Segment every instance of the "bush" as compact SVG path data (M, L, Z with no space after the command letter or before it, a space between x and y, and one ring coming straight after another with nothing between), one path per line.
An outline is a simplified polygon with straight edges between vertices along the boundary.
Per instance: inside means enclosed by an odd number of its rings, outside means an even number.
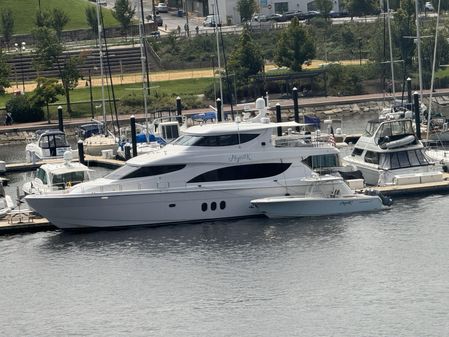
M18 95L20 96L15 96L9 100L6 104L6 111L11 113L12 117L15 122L22 123L40 121L44 119L44 113L42 108L32 105L26 95Z

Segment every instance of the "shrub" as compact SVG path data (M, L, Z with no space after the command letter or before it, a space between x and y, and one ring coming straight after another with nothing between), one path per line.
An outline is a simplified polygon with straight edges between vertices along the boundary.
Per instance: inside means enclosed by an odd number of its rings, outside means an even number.
M15 96L9 100L6 104L6 111L11 113L12 117L15 122L22 123L39 121L43 120L44 116L43 110L39 107L32 105L26 95L18 95L20 96Z

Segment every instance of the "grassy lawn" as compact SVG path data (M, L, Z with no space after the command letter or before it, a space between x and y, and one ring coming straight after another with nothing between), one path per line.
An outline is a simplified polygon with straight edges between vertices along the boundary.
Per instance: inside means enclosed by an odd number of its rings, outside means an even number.
M213 83L213 78L200 78L196 79L189 79L155 82L151 83L151 96L168 96L167 99L175 105L175 99L178 95L182 98L187 96L204 94L206 87ZM88 116L90 113L90 95L89 88L85 86L84 82L80 81L78 88L70 92L73 111L77 111L77 115L84 115ZM142 97L142 83L132 84L114 85L115 98L119 99L132 93L139 97ZM102 98L101 91L101 87L93 87L93 95L94 105L98 105ZM58 101L50 107L52 116L56 116L56 107L61 104L65 108L65 96L60 96ZM8 94L0 97L0 107L4 107L6 103L12 96ZM109 97L107 89L105 87L105 100ZM102 113L99 108L97 113ZM153 109L150 105L149 110Z
M0 11L5 8L9 8L12 10L14 17L14 34L29 34L33 28L35 28L34 22L35 14L38 9L39 0L0 0ZM71 30L85 28L89 28L86 21L85 14L85 7L95 5L87 0L40 0L42 10L51 10L54 8L58 8L62 10L71 18L64 30ZM113 18L110 10L103 8L105 27L117 26L118 22Z

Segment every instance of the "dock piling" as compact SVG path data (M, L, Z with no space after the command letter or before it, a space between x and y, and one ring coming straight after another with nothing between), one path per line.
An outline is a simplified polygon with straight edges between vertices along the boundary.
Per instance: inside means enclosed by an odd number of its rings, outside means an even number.
M134 115L132 115L130 119L131 129L132 150L133 157L136 157L137 155L137 149L136 130L136 120Z
M222 103L220 98L217 98L216 102L217 114L217 118L218 122L221 122L223 118L222 117Z
M58 106L57 110L58 112L58 122L59 130L63 132L64 131L63 120L63 113L62 106Z
M127 160L131 159L131 144L127 143L126 143L124 147L125 155L125 160Z
M277 103L276 106L276 122L280 123L282 121L281 118L281 107L280 103ZM277 134L278 136L282 136L282 127L278 127L277 130Z
M77 144L78 148L78 150L79 162L84 165L85 165L84 147L83 141L81 140L79 140Z

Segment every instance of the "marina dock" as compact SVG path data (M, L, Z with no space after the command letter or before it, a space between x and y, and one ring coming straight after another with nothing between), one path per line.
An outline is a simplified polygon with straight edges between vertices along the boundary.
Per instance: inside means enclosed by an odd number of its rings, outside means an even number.
M56 227L50 223L47 219L30 215L30 213L26 211L22 212L18 211L13 211L13 213L0 220L0 235L14 234L25 233L29 233L52 230L56 230Z
M40 167L41 165L46 164L62 163L64 159L49 159L47 160L40 161L33 163L11 163L5 165L6 173L21 172L33 171ZM95 156L85 155L85 161L87 166L100 167L114 169L124 165L125 162L120 160L104 158L103 157Z

